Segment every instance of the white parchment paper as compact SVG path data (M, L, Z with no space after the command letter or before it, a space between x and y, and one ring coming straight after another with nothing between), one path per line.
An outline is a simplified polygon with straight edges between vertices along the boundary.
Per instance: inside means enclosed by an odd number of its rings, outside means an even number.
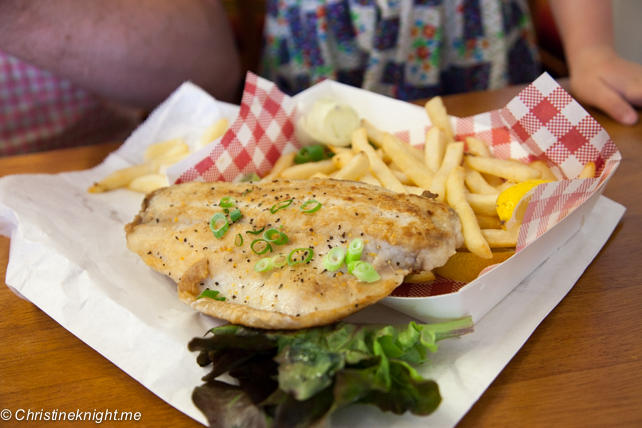
M140 258L126 248L123 228L138 212L143 196L125 189L102 194L88 194L85 189L114 170L140 161L145 145L172 137L171 133L179 131L167 126L157 111L118 151L92 170L54 175L19 175L0 178L0 233L11 238L10 258L5 283L19 295L31 301L64 327L168 403L198 421L205 424L205 418L191 402L191 392L206 372L195 363L196 355L187 351L187 343L222 321L199 314L177 300L175 282L145 265ZM474 333L458 339L444 340L430 363L420 367L421 373L438 381L444 399L436 413L428 417L400 416L382 413L376 408L357 405L339 412L332 421L336 427L384 427L453 426L460 420L546 316L568 292L608 239L626 209L603 196L580 231L554 254L476 325ZM234 115L234 108L212 102L199 106L200 113L189 117L181 132L196 138L209 123L223 115ZM410 321L409 317L384 306L376 305L348 318L353 322L402 323ZM161 114L172 108L181 111L187 99L169 97Z

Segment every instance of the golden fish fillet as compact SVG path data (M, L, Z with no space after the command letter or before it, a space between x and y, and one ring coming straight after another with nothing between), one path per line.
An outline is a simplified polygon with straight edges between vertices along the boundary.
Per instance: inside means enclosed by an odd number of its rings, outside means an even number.
M329 324L384 298L411 272L431 270L444 264L463 242L460 222L455 212L446 205L426 197L396 193L364 183L326 179L309 180L276 180L265 183L187 183L163 188L148 194L137 217L125 227L128 247L155 270L169 276L177 282L179 299L201 312L245 326L274 329L295 329ZM345 265L335 273L324 269L323 259L330 249L339 246L345 249L355 237L362 239L364 244L361 260L372 264L381 278L374 282L362 282L349 273ZM262 233L250 234L262 228L279 230L289 241L281 245L271 244L272 251L258 256L252 249L251 242L264 237ZM292 263L263 272L255 271L254 266L260 259L281 254L286 257L294 250L301 248L314 252L310 261L301 260L310 253L302 251L294 253ZM209 223L215 212L228 216L233 209L239 209L243 217L229 225L229 230L220 238L215 237ZM313 198L323 205L315 213L305 213L300 207ZM236 206L228 209L220 206L223 197L233 197ZM199 297L205 288L218 291L216 298ZM254 250L261 252L266 242L255 242ZM317 206L313 201L303 209Z

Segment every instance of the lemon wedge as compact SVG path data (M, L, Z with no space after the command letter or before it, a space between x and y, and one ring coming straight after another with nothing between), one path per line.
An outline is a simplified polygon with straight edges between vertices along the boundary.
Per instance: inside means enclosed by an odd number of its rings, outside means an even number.
M514 222L521 223L527 204L530 199L531 190L540 184L551 182L551 180L532 179L514 185L506 189L499 194L496 205L497 212L500 219L504 225ZM521 209L517 209L519 205ZM524 197L529 194L527 198Z

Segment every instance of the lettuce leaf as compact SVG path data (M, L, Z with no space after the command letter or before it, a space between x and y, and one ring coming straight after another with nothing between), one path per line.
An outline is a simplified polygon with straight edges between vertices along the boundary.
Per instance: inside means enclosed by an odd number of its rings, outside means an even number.
M227 325L211 329L207 337L193 339L189 344L189 350L200 352L196 362L203 367L211 365L213 370L202 379L207 383L194 389L193 401L206 416L211 427L310 427L319 424L333 412L352 403L373 404L382 410L400 414L409 411L417 415L428 415L437 408L441 400L436 382L422 378L413 366L428 361L428 353L437 351L437 341L450 337L455 337L472 331L471 317L442 324L374 325L358 325L343 322L327 326L293 331L262 330L235 325ZM215 379L226 373L238 381L238 386L226 384Z

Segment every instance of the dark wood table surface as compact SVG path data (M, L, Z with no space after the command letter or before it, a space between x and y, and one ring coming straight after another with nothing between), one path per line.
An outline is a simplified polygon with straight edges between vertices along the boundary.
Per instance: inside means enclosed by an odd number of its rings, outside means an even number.
M598 112L590 110L619 148L624 160L603 194L627 207L624 217L608 242L571 291L541 324L522 348L462 420L457 427L571 427L642 426L642 278L640 266L642 255L642 123L631 127L619 125ZM17 297L8 287L0 287L0 409L42 411L119 411L140 412L142 418L137 422L102 422L106 426L162 426L195 427L200 425L163 401L51 319L34 305ZM99 162L119 144L100 145L20 156L0 158L0 176L22 173L53 173L90 168ZM467 116L502 107L519 91L520 86L506 89L444 97L448 113L458 116ZM96 426L96 422L17 422L13 419L8 422L0 421L0 426ZM0 236L0 276L4 279L9 255L10 239Z

